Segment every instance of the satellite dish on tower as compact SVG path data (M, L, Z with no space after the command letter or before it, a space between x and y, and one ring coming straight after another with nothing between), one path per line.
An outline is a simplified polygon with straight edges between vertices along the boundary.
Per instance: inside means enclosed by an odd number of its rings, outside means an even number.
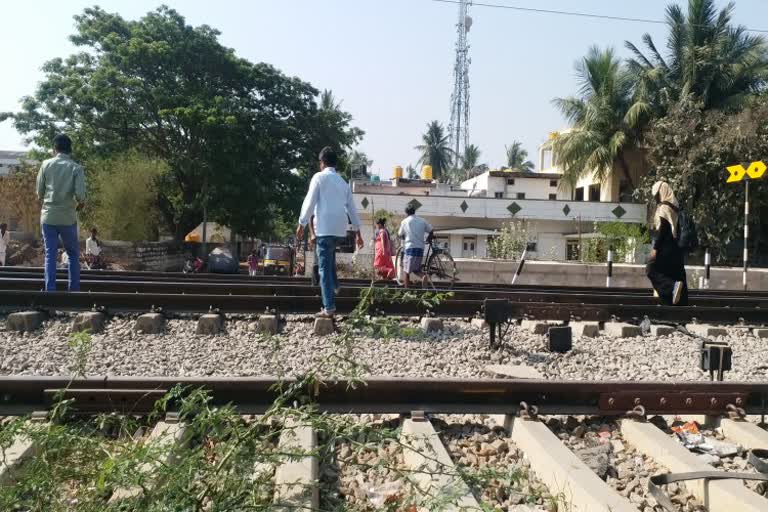
M465 29L468 33L473 23L473 19L469 16L467 15L465 18Z

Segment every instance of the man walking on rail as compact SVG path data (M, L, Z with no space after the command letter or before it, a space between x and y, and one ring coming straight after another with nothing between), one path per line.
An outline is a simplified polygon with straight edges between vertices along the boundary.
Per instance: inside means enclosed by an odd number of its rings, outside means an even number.
M69 291L79 291L80 283L79 248L77 228L77 212L84 206L85 196L85 181L83 167L71 159L72 143L68 135L58 134L53 140L54 157L43 162L37 177L37 196L42 203L41 224L45 250L45 289L49 292L56 291L56 262L60 236L68 257Z
M425 245L425 236L428 235L430 241L433 234L433 229L431 225L422 218L415 215L416 210L413 205L408 205L405 210L407 217L401 222L398 232L399 237L404 240L404 255L403 262L404 288L410 287L410 273L414 274L422 279L422 287L425 287L428 276L422 272L422 262Z
M346 182L335 170L338 159L336 152L330 147L325 147L320 153L319 158L321 171L312 177L307 195L304 200L296 233L297 239L302 240L305 228L314 214L315 219L316 251L319 268L319 275L323 306L320 317L333 317L336 311L335 296L338 285L335 266L336 244L346 236L348 222L351 222L353 229L356 233L356 241L358 249L363 247L363 240L359 230L360 224L350 188Z

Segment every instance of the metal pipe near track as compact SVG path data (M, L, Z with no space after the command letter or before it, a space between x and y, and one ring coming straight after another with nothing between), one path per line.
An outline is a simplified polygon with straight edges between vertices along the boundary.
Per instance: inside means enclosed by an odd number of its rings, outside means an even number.
M764 403L768 395L768 384L735 382L615 382L490 379L419 379L373 378L359 382L340 380L302 384L295 381L264 378L95 377L71 380L67 377L0 377L0 415L11 415L48 409L58 391L66 390L65 396L76 399L75 408L83 412L131 411L139 414L151 410L154 400L177 385L209 389L215 404L233 404L244 413L259 413L271 406L278 397L287 393L292 400L311 401L322 411L341 413L408 413L416 410L432 413L462 413L493 414L518 412L521 402L537 407L541 414L597 414L605 416L621 415L641 404L648 414L726 414L729 405L741 407L749 414L764 414Z
M320 296L282 296L155 294L82 292L65 292L49 293L37 291L0 290L0 309L15 310L24 308L75 311L101 309L111 312L145 312L152 309L178 313L202 313L213 311L224 313L258 313L270 308L282 313L314 313L320 309ZM566 303L510 302L511 317L563 321L576 320L606 322L614 319L639 322L646 316L655 321L689 322L694 319L704 319L711 322L737 322L741 320L758 324L768 321L765 309L742 307L655 306L613 303ZM465 300L447 299L428 311L423 305L395 300L384 300L373 305L372 311L384 314L411 316L430 313L439 316L469 318L482 313L485 300ZM338 297L336 310L342 314L351 312L358 304L358 297Z

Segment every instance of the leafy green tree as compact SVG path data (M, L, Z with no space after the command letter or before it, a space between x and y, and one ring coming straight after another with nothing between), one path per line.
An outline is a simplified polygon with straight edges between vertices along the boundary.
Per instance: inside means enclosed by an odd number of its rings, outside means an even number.
M604 181L612 174L617 165L631 189L635 188L627 161L627 152L638 147L641 131L640 118L634 114L632 97L633 81L611 48L603 50L593 46L586 56L576 64L577 77L580 83L579 97L555 98L554 103L572 125L572 129L557 136L553 141L553 147L558 163L562 167L565 180L572 185L581 177L594 172L597 180Z
M180 239L201 221L203 205L208 204L209 220L227 225L240 234L259 236L270 228L274 216L293 216L298 208L296 198L304 192L308 178L317 167L317 154L324 145L351 146L363 133L350 127L351 117L338 108L326 109L317 106L318 91L301 79L288 77L266 63L254 64L236 56L234 51L220 44L217 31L205 25L192 28L178 12L164 6L133 22L94 6L75 18L77 31L70 39L81 51L65 59L55 59L44 64L45 78L32 96L24 98L20 112L0 116L12 118L17 129L38 145L47 148L54 133L64 130L73 137L79 160L120 154L131 148L166 162L168 169L157 181L157 203L166 229Z
M439 181L444 181L449 177L448 172L454 159L454 152L449 146L449 136L445 131L444 127L437 121L433 121L427 125L427 131L422 137L422 144L415 147L421 154L421 155L416 165L431 165L433 173L433 178Z
M413 165L408 165L405 170L405 177L408 179L413 179L411 180L419 179L419 174L417 170L415 169Z
M682 104L674 108L663 118L655 122L648 135L649 155L653 168L643 189L648 191L654 180L663 179L669 182L682 206L693 216L702 245L710 247L716 253L724 254L725 246L741 236L743 223L744 184L726 184L727 166L764 159L768 151L768 98L759 97L752 99L742 112L734 115L720 110L706 109L700 104ZM752 186L750 196L753 241L760 247L768 240L768 224L762 223L768 199L768 187Z
M505 146L506 160L506 164L507 168L517 171L528 172L532 172L534 168L534 163L527 159L528 157L528 151L522 148L522 143L518 141L514 141L510 146Z
M89 180L90 196L84 218L84 227L96 226L105 239L136 241L157 239L160 215L157 205L157 181L168 169L163 161L147 157L134 151L108 158L93 159L88 169L89 175L94 178Z
M667 55L663 56L649 34L642 36L646 54L630 41L625 43L635 56L627 62L629 70L637 78L637 112L660 117L680 101L693 101L705 108L738 107L743 105L750 94L764 89L765 81L768 76L768 58L766 41L763 36L749 34L744 27L731 25L735 5L732 1L718 13L715 0L689 0L687 15L679 5L672 4L667 7L666 19L669 32L666 43Z

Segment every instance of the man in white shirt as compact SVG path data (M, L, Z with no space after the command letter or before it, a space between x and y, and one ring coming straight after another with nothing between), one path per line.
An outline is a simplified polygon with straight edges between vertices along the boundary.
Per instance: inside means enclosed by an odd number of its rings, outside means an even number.
M86 241L86 255L97 257L101 254L102 250L100 242L97 238L97 228L91 228L91 235Z
M93 267L96 265L99 260L102 249L101 244L97 237L97 230L95 227L91 229L91 236L86 239L85 248L86 257L90 266Z
M425 244L425 235L432 237L433 227L422 218L415 215L415 208L409 204L405 210L407 217L401 222L398 233L399 237L404 240L404 255L403 262L404 284L405 288L410 287L410 274L412 273L422 278L422 286L426 285L427 275L422 273L422 261Z
M8 246L10 242L10 235L5 222L0 225L0 266L5 266L6 262L6 254Z
M315 220L316 250L323 306L320 316L331 317L335 314L335 295L338 284L335 257L337 243L346 237L348 221L356 232L356 240L358 249L363 247L363 240L359 230L360 223L349 186L342 177L338 175L335 168L338 160L336 152L330 147L325 147L320 153L319 158L321 171L313 176L310 182L309 189L303 203L296 235L298 240L302 239L305 228L314 214Z

